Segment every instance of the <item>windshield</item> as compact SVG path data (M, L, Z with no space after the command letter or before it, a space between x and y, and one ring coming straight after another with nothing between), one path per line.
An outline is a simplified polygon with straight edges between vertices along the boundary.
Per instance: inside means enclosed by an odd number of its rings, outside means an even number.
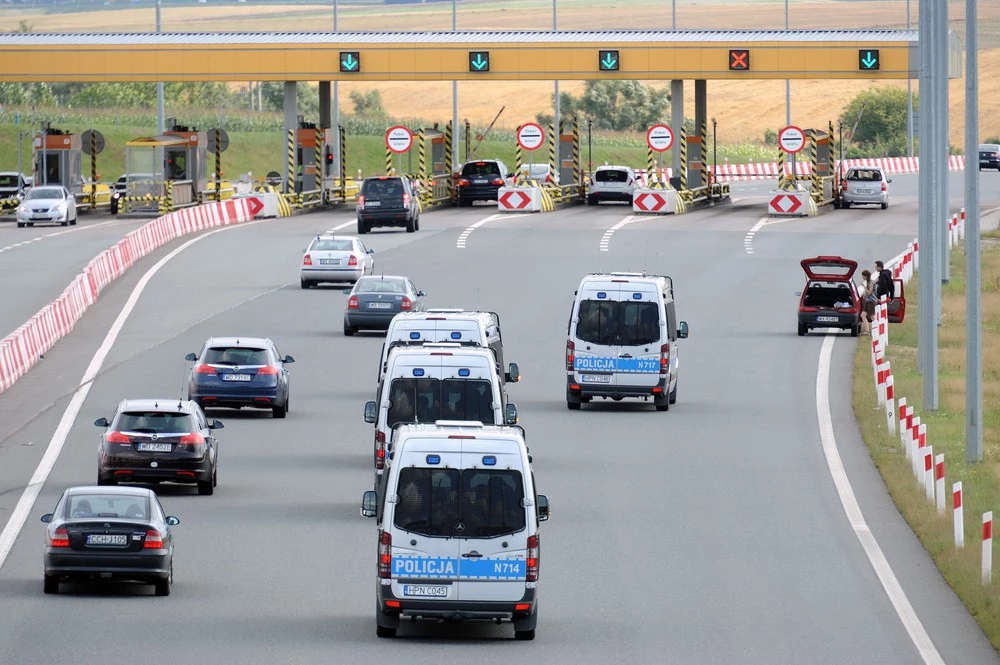
M116 420L113 427L115 431L124 432L149 433L188 433L196 431L194 419L190 414L175 412L145 411L130 411L121 413Z
M407 292L403 281L398 279L389 279L371 277L360 279L354 289L354 293L384 293L403 294Z
M387 427L391 428L399 423L432 422L439 420L455 420L478 421L484 424L494 424L493 395L490 381L475 379L398 378L393 380L389 394L390 405L387 416Z
M15 175L0 175L0 187L10 188L19 186L19 178Z
M261 366L269 364L267 350L260 348L230 346L232 347L211 347L203 355L202 362L206 364L213 364L247 366Z
M394 514L394 525L405 530L429 536L454 536L456 523L463 523L460 538L492 538L522 531L526 525L522 474L518 470L433 468L405 467L400 472L397 488L398 500Z
M577 337L584 342L603 345L639 345L652 344L660 340L658 304L650 302L622 302L599 300L583 300L580 304Z
M150 514L148 497L133 495L99 495L81 494L71 496L67 502L66 511L66 516L72 518L121 518L148 519Z
M313 243L310 249L318 251L353 251L353 241L349 240L331 239L316 239Z
M27 194L26 199L33 199L37 200L46 199L63 199L62 189L53 188L36 188L31 190Z

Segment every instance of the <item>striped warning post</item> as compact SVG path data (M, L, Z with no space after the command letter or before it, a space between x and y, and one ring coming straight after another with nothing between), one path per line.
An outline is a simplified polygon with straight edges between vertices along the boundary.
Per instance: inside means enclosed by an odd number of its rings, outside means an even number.
M217 202L222 200L221 189L221 180L222 176L221 167L221 128L216 128L214 131L215 151L215 198Z
M783 150L779 150L778 154L777 163L778 183L779 187L783 185L787 178L785 167L785 153Z
M580 158L581 154L580 147L580 140L579 121L578 117L574 115L573 120L573 135L572 154L573 162L573 182L577 189L578 193L582 196L581 179L581 165Z
M160 199L158 209L160 214L164 215L171 211L173 207L173 188L174 182L170 180L165 182L165 196Z
M680 190L687 190L688 174L688 164L687 141L686 130L682 127L680 130L680 155L681 167L679 177L680 175Z
M450 120L446 125L444 137L444 158L446 171L449 175L447 182L449 200L454 198L454 175L452 169L454 159L453 152L453 135L454 127Z
M647 163L646 167L647 175L647 179L651 182L655 175L655 168L656 162L654 156L654 152L651 147L647 147Z
M515 142L515 173L517 178L520 178L523 166L523 158L522 149L519 142ZM519 134L521 126L518 126L515 136Z
M811 178L813 185L813 195L821 200L823 192L820 180L818 165L818 142L814 132L810 137L810 160Z
M286 143L288 180L286 184L286 191L290 192L294 192L295 187L296 173L295 144L295 130L289 129L287 132Z
M428 179L425 139L425 133L421 130L415 135L415 139L418 143L418 160L420 191L419 202L422 207L431 205L433 196L432 187L428 187Z
M707 124L704 120L701 124L700 133L700 140L701 142L699 148L700 155L699 160L701 164L700 172L701 176L701 187L708 187L707 148Z
M386 175L390 175L392 171L392 158L393 154L391 150L386 146L385 159L385 171Z
M324 130L318 127L315 130L315 168L316 172L315 179L315 187L320 190L320 203L326 203L326 194L324 184L323 146Z
M547 139L548 147L548 163L550 170L554 177L557 165L556 154L556 129L554 125L550 123L548 126L548 135Z
M346 147L346 130L344 126L340 124L339 129L339 143L340 165L340 178L341 198L342 202L346 202L347 198L346 189L347 168Z
M91 173L92 178L91 209L96 208L97 194L97 166L96 162L97 148L97 131L91 128L90 133L90 145Z

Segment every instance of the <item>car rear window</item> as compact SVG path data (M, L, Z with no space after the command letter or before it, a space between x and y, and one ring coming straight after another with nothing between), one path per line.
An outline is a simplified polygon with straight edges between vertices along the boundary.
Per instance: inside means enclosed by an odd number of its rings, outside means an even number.
M389 428L401 423L424 422L433 422L437 420L455 420L478 421L484 424L494 424L493 399L492 387L488 380L476 379L398 378L392 381L389 393L390 406L387 415L387 424Z
M384 180L370 180L365 183L365 197L389 197L393 196L402 197L404 191L402 183L399 179L388 179Z
M604 170L598 170L595 175L596 182L605 182L624 183L628 181L629 175L627 171L614 169L608 169Z
M466 177L473 176L481 176L500 175L500 170L498 164L494 162L474 162L468 163L463 166L462 176Z
M257 365L262 366L270 363L266 349L250 347L224 346L210 347L203 355L202 362L208 364L251 366Z
M353 241L349 240L333 239L315 239L310 249L320 251L349 251L353 250Z
M19 185L17 176L4 175L0 175L0 187L16 187Z
M848 172L847 179L852 181L873 182L878 182L882 180L882 175L879 170L863 169L853 169Z
M526 527L526 514L523 504L524 494L522 474L518 470L433 468L406 467L401 470L397 486L398 501L394 513L394 524L399 528L422 535L451 537L456 535L455 525L460 522L465 526L460 535L466 538L492 538L519 532Z
M577 337L585 342L603 345L619 344L628 345L641 345L655 343L660 339L658 303L648 302L620 302L601 300L583 300L580 304Z
M188 433L197 431L195 420L193 416L187 413L155 411L127 411L119 414L113 426L116 431L147 433Z
M66 504L66 517L73 518L121 518L148 519L150 515L149 499L145 496L81 494L70 496Z
M402 294L406 293L406 289L404 284L401 280L395 279L387 279L372 277L359 279L354 293L379 293Z

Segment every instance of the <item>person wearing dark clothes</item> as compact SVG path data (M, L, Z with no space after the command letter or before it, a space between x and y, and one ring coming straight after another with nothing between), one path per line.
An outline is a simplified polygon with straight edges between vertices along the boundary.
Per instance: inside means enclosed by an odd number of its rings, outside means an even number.
M876 261L875 264L877 277L876 288L876 295L879 301L884 294L891 301L894 297L894 283L891 271L885 268L883 261Z

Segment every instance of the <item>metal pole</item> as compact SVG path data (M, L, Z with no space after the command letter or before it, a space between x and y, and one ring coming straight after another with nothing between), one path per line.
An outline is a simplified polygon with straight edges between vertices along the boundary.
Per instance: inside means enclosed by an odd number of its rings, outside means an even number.
M558 138L561 133L561 109L559 85L559 81L555 79L554 84L554 130L556 134L556 140L558 144ZM557 0L553 0L552 6L553 16L553 31L558 32L557 21Z
M936 199L937 203L935 220L940 263L940 284L947 284L950 280L950 254L948 226L946 220L950 219L949 188L950 173L948 168L950 140L949 133L949 89L948 82L950 51L948 40L948 4L946 0L934 3L935 39L936 58L935 69L935 122L940 133L935 136L938 159L933 164L935 175ZM937 321L938 326L942 326L942 288L935 285Z
M786 78L786 125L791 125L791 103L790 80ZM789 0L785 0L785 30L789 31Z
M339 137L340 120L339 101L339 80L333 81L333 91L332 98L333 108L332 133L334 137ZM334 0L333 5L333 29L335 33L339 32L338 23L338 0ZM334 163L334 177L340 176L340 166L341 160L337 159ZM338 150L343 150L343 146L339 146Z
M912 80L908 75L907 82L907 117L908 157L913 157L914 153L913 110ZM908 32L911 28L910 0L906 0L906 28Z
M713 186L716 182L717 174L717 119L713 115L712 119L713 129L713 159L712 180Z
M158 134L161 135L165 132L165 114L164 107L165 103L164 96L164 84L162 81L157 83L157 122ZM155 25L157 34L161 32L161 0L157 0L155 8Z
M920 270L918 341L919 368L923 376L922 404L925 411L938 411L938 331L937 296L940 292L940 281L938 273L940 267L937 226L944 222L938 218L935 163L944 157L937 150L940 139L947 140L947 136L941 134L940 119L936 117L938 104L936 39L935 0L922 0L918 14L920 37L920 89L925 111L919 117L921 142L920 157L923 167L919 172L919 202L920 230L919 234Z
M593 172L592 149L592 119L588 117L588 124L587 128L588 134L588 175L591 175Z
M676 0L672 0L672 31L676 31Z
M966 162L964 177L965 181L965 205L966 215L964 240L966 256L966 297L967 301L966 324L966 379L966 460L971 463L983 461L983 431L982 426L983 406L982 383L982 312L981 293L979 172L973 160L978 151L978 75L977 0L966 0L965 146Z
M452 122L454 147L452 151L452 162L450 166L450 174L458 173L459 161L459 156L457 148L459 132L458 111L458 84L457 80L453 80L452 85L453 98L452 113ZM457 32L457 0L452 0L452 28L453 32ZM468 144L465 149L468 151Z

